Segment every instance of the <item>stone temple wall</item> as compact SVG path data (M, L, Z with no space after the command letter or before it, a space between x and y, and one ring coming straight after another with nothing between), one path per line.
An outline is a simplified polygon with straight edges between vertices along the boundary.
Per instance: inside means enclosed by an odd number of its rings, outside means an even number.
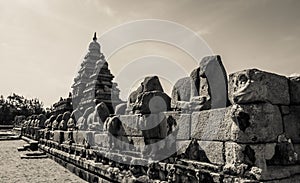
M208 78L210 74L201 74L204 62L180 86L187 84L191 87L174 87L172 98L165 95L157 77L146 78L141 88L131 95L127 104L117 107L116 114L111 114L103 120L99 120L99 129L87 128L83 130L78 130L74 127L67 130L60 129L54 130L48 127L33 127L29 125L23 127L22 134L35 139L39 141L39 148L44 151L55 160L82 178L91 182L222 182L226 183L247 182L300 182L300 77L287 77L254 69L250 69L230 74L225 89L226 93L224 107L220 106L214 107L213 90L213 82ZM158 105L153 108L149 107L152 97L158 97L166 106ZM188 98L181 97L181 93L188 93ZM214 59L220 61L220 57L210 57ZM101 119L102 114L100 109L99 115Z

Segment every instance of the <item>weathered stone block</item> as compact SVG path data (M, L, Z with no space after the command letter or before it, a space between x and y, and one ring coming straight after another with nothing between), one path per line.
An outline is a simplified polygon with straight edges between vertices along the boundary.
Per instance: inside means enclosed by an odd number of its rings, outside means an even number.
M189 159L193 157L189 157L190 153L194 154L198 152L200 155L198 161L203 162L205 162L218 165L224 165L225 163L224 157L223 155L224 151L224 147L223 142L209 141L197 141L197 145L195 146L194 147L191 140L185 140L183 141L176 141L176 151L177 155L184 155L186 159ZM199 149L194 149L194 148L198 148Z
M140 151L140 152L144 150L145 146L145 142L143 137L132 137L129 139L129 143L132 144L136 151Z
M226 164L224 168L225 171L232 172L239 174L243 174L248 168L253 166L257 167L263 171L267 169L267 167L266 160L270 160L275 154L275 149L276 143L261 144L255 145L240 144L233 142L225 142L225 158Z
M269 181L273 183L274 180L283 179L291 178L296 175L299 174L300 170L300 165L294 165L292 166L268 166L267 170L262 172L262 176L260 178L261 180L265 180ZM297 180L296 182L298 182Z
M250 69L230 74L229 79L229 98L232 103L243 104L247 103L262 102L268 102L274 104L290 105L290 99L288 81L286 77L275 74L262 71L255 69Z
M54 131L53 132L53 141L60 143L62 143L64 140L64 131L56 130Z
M191 137L197 139L198 139L206 141L206 140L210 141L217 140L226 141L230 139L230 137L232 121L225 123L225 118L229 116L226 114L230 108L224 108L222 109L216 109L203 111L199 112L195 112L192 114L191 121Z
M200 86L199 93L201 100L205 102L204 105L208 105L211 109L222 108L226 107L227 106L228 98L228 83L227 74L225 68L222 63L221 58L219 55L214 55L212 56L207 56L202 59L199 65L200 67L199 76L205 80L200 79ZM208 99L210 98L211 100Z
M284 115L283 118L284 126L285 130L285 134L290 138L291 138L293 143L300 143L300 106L290 106L290 112L288 115Z
M122 123L123 133L122 135L127 136L142 136L142 132L139 127L139 121L140 115L121 115L119 118Z
M290 111L289 106L280 106L280 108L282 115L286 115L290 113Z
M77 131L73 133L74 140L76 144L84 145L85 143L85 131Z
M172 134L176 135L176 139L181 140L189 140L191 136L191 114L183 114L176 112L166 112L165 114L167 119L168 127L169 128L167 134L167 135L172 133Z
M198 141L198 142L200 146L200 150L204 152L210 163L220 165L224 165L225 161L223 157L224 147L223 142L204 141L203 141Z
M290 77L289 80L290 94L291 104L300 104L300 76L296 76L298 77Z
M126 103L120 103L122 104L118 104L115 108L115 114L118 115L124 115L126 111L127 105Z
M64 141L71 140L73 140L69 138L73 137L73 131L65 131L64 134Z
M137 113L146 114L156 114L162 112L169 111L171 108L171 99L166 93L158 91L152 91L148 92L145 92L138 96L137 102L134 104L133 111L136 111Z
M262 143L271 142L276 142L279 135L283 133L283 127L281 114L278 106L267 103L263 104L239 105L232 106L230 112L230 116L225 117L225 123L232 123L231 130L231 140L238 142L245 143L251 143L264 142Z
M191 89L192 79L190 77L186 77L178 80L173 87L172 92L172 105L175 105L176 107L176 102L179 101L184 101L189 102L191 97Z
M108 134L106 132L102 132L102 133L95 134L95 145L102 147L109 147Z
M157 113L159 114L144 115L140 118L139 119L139 126L142 131L143 137L144 137L147 139L155 138L154 139L164 138L167 136L168 132L168 127L167 120L164 114L162 113Z
M226 141L231 140L237 142L245 143L270 142L276 142L279 135L283 133L283 128L281 115L279 107L271 104L266 103L264 104L238 105L234 105L227 108L210 110L198 112L195 112L192 114L191 137L197 139L201 140L216 141L214 140L222 141Z

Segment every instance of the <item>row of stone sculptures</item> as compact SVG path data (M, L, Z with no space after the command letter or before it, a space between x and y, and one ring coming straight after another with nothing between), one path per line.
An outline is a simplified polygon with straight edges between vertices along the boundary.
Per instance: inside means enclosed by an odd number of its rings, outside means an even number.
M29 117L23 121L23 127L31 127L44 128L48 130L55 130L72 131L77 129L80 130L103 130L103 125L105 121L110 114L109 110L105 104L106 103L100 102L94 109L91 107L85 110L85 111L82 116L81 114L78 110L74 110L72 113L68 111L62 114L55 115L51 115L48 120L44 114L37 115L33 115Z
M207 56L209 57L204 57L200 63L200 66L193 70L189 77L183 78L177 81L172 90L172 98L169 97L164 91L157 76L146 77L137 90L130 94L127 104L122 103L115 107L115 115L134 114L138 114L145 115L173 110L180 110L184 112L189 112L197 110L202 110L221 107L226 107L228 99L227 94L227 77L225 69L221 61L220 56ZM63 114L53 115L46 120L45 116L43 115L38 116L34 115L25 120L24 126L45 128L49 130L58 130L71 131L76 129L81 130L101 131L105 127L104 123L110 115L110 111L104 102L100 102L95 108L91 107L80 111L76 109L72 112L66 112ZM211 99L213 95L214 100Z

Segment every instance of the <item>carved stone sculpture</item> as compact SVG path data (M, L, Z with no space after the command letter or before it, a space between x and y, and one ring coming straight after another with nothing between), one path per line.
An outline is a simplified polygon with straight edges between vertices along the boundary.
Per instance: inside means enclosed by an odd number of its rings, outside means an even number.
M64 113L62 119L62 120L59 125L59 129L65 131L67 130L67 123L70 118L71 113L68 111Z
M76 126L76 114L78 111L79 110L74 110L71 114L69 119L67 123L67 125L68 131L72 131L75 130Z
M81 116L78 120L76 125L77 129L82 130L87 130L88 126L87 121L89 115L94 111L92 107L90 107L86 109L83 115L84 116Z
M103 130L103 125L105 121L110 114L110 112L105 103L103 102L102 102L98 104L95 109L94 112L89 115L87 121L89 130L95 130L100 131L98 130Z
M44 114L40 114L38 117L38 121L39 119L38 123L38 127L42 128L46 128L45 127L46 116Z
M53 120L52 126L52 130L58 130L59 125L62 120L63 115L61 114L60 113L54 121Z
M53 121L57 118L56 117L55 115L51 115L50 118L49 118L45 121L45 125L46 129L51 130L52 129L52 125Z
M227 91L227 75L224 67L221 61L220 56L212 56L204 57L200 63L199 67L193 70L189 77L183 78L177 81L173 88L172 93L172 108L183 111L184 112L195 111L226 107L228 102Z
M229 79L229 98L232 103L243 104L257 102L267 102L273 104L277 104L288 105L290 102L289 89L288 80L286 77L258 70L259 69L250 69L230 74Z
M129 100L128 108L134 112L134 113L149 114L157 113L170 110L171 106L170 105L171 100L169 96L163 92L163 90L159 80L157 76L152 76L150 77L146 77L139 88L130 95Z

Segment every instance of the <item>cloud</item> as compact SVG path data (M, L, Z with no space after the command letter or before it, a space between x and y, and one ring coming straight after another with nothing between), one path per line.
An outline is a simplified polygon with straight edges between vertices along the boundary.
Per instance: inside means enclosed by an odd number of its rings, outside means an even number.
M110 7L106 6L104 7L103 8L104 12L109 16L111 16L111 17L115 15L115 11L113 11Z
M196 33L201 36L210 34L212 32L208 29L204 28L205 29L198 30Z

